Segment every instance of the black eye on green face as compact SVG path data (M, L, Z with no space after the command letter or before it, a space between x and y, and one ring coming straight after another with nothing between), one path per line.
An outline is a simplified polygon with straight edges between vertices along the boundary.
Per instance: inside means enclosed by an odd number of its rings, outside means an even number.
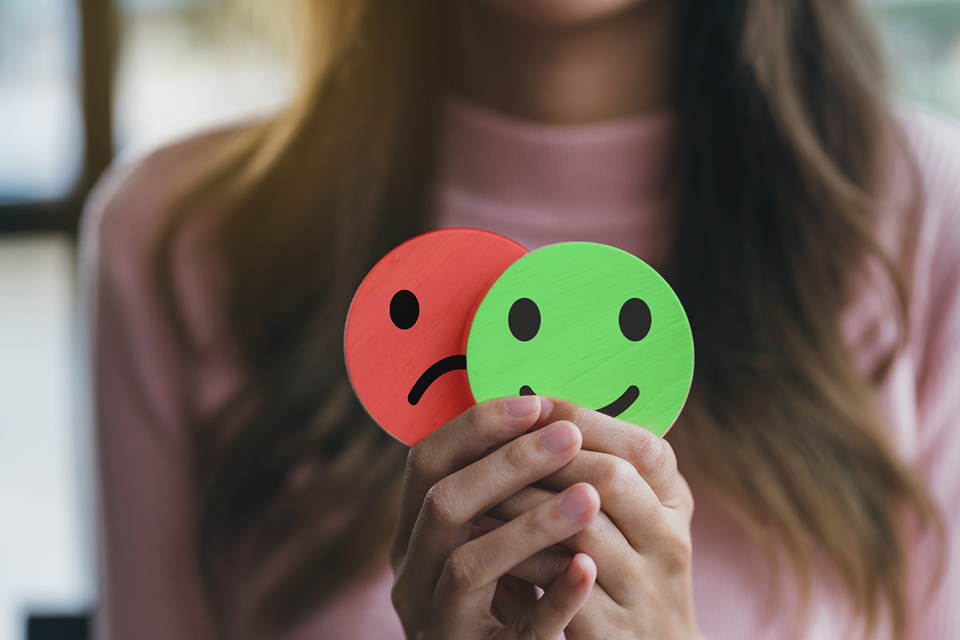
M525 342L534 338L539 331L541 320L539 309L536 304L530 298L522 298L514 302L510 309L508 316L508 322L511 333L517 340Z
M420 307L417 297L410 290L399 290L392 298L390 304L390 313L391 319L395 326L403 330L409 329L414 326L419 317Z
M651 312L648 305L642 300L638 298L631 298L625 302L621 308L619 316L619 323L621 331L627 339L636 342L641 340L649 333L651 326Z

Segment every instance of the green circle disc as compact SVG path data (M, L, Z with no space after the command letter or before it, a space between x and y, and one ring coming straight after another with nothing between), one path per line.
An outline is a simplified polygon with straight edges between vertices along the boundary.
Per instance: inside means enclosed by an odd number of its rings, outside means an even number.
M691 328L681 303L667 282L650 266L627 252L602 244L577 242L551 245L522 256L499 277L479 305L469 331L466 352L469 384L477 403L499 397L534 394L567 400L663 435L675 421L685 403L693 377L694 349Z

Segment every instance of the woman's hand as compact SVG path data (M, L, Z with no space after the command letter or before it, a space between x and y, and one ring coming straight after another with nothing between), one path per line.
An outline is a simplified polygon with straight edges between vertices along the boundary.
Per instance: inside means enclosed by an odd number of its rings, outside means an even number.
M557 493L551 492L498 528L471 540L472 525L477 516L533 483L553 474L576 457L581 445L581 431L569 421L560 421L532 433L526 433L550 413L552 402L532 396L491 401L471 408L418 443L409 454L400 514L391 552L395 578L392 597L408 638L448 640L489 638L555 640L588 598L596 578L596 565L586 554L569 555L563 568L556 567L543 597L505 626L490 611L499 578L530 557L584 530L599 515L600 497L590 484L572 482Z
M689 487L677 469L677 459L669 443L646 430L565 402L555 401L554 409L540 421L570 420L582 431L582 451L570 463L532 487L525 488L490 511L489 516L508 522L550 500L560 491L587 482L599 491L603 512L587 527L558 546L539 553L511 571L512 575L543 587L550 584L566 570L575 554L587 554L598 566L597 586L565 632L568 640L617 639L702 639L693 611L690 526L694 503Z

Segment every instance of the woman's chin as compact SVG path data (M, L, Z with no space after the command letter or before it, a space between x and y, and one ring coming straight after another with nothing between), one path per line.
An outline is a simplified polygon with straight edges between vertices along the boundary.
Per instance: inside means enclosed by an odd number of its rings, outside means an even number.
M641 5L659 0L472 0L478 4L495 11L503 16L527 23L533 26L548 28L568 28L582 26L610 19Z

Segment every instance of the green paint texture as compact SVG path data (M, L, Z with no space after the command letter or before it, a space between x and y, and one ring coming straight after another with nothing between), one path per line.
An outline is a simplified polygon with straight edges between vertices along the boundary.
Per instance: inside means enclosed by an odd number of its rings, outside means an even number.
M632 386L639 388L639 397L616 417L662 436L676 420L687 398L694 370L694 346L690 326L682 305L671 287L653 268L627 252L602 244L575 242L547 246L519 258L496 281L478 307L469 330L466 350L469 385L477 402L517 395L525 385L538 395L566 400L590 409L606 407L622 396ZM520 341L511 332L508 318L511 307L521 297L535 301L540 313L540 326L534 338ZM625 302L633 297L643 300L650 309L650 330L644 337L634 343L621 332L620 313Z

